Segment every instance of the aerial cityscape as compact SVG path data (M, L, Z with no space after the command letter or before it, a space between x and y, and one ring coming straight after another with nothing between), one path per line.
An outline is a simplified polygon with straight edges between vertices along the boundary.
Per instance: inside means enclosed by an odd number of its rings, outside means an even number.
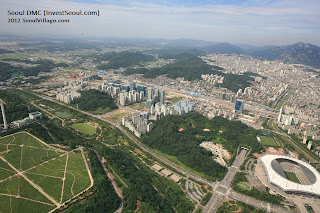
M320 213L320 37L319 18L320 2L295 0L191 1L114 1L58 0L41 2L12 0L3 2L5 9L1 9L0 54L0 213L47 212L114 212L119 213L156 212L202 213L247 212Z

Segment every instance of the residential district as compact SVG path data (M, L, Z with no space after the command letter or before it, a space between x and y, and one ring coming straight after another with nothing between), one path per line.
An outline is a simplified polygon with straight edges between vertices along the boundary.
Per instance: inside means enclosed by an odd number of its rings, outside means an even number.
M73 110L109 124L122 131L142 154L137 154L136 150L132 151L153 171L178 185L184 194L194 205L192 212L215 212L227 203L227 209L238 202L266 212L320 212L320 176L319 172L320 154L320 96L319 72L307 72L310 67L299 64L285 64L280 61L268 61L244 55L228 54L209 54L199 57L209 65L223 67L222 74L244 75L249 72L254 74L249 86L235 91L222 87L225 77L221 74L202 74L201 78L191 81L179 77L174 79L161 75L154 78L145 78L142 74L122 75L128 67L104 70L99 69L96 62L92 58L83 59L78 52L43 52L29 54L26 59L31 61L46 60L57 61L68 64L79 64L71 67L55 67L49 72L41 72L34 76L16 76L0 82L1 91L13 89L31 94L46 102L30 101L29 105L36 106L37 110L28 114L30 116L7 122L6 114L10 111L6 106L4 98L1 102L2 117L1 132L27 127L45 115L52 118L54 104L66 109ZM238 121L263 133L255 139L264 146L265 152L253 153L252 148L243 146L236 147L236 153L231 153L222 141L202 141L199 147L210 152L217 163L226 168L226 175L219 181L213 181L197 171L188 169L176 160L161 154L141 143L140 139L146 134L152 135L156 122L170 116L181 116L197 112L210 119L220 116L232 121ZM82 111L75 101L81 98L82 91L95 90L111 95L118 108L107 112L94 113ZM155 57L154 61L141 63L138 67L147 69L161 67L175 62L175 59L162 59ZM118 47L103 50L107 52L142 51L142 47ZM253 189L262 194L281 197L280 201L274 202L269 199L264 199L251 193ZM10 43L1 43L1 48L21 50L22 46L16 46ZM16 66L31 66L22 60L6 61ZM146 161L144 155L152 156L155 160L150 166ZM234 183L234 179L239 174L244 174L242 181ZM98 128L98 124L88 121L93 128ZM44 78L41 82L31 83L29 81ZM209 134L212 130L205 128L202 131ZM181 126L177 131L182 133L185 127ZM112 172L115 177L120 170L116 170ZM123 180L118 176L116 185ZM233 183L242 190L234 188ZM67 118L58 118L66 122ZM242 212L240 208L233 212ZM216 134L223 134L223 129ZM126 179L121 185L126 186ZM122 206L116 211L121 212Z

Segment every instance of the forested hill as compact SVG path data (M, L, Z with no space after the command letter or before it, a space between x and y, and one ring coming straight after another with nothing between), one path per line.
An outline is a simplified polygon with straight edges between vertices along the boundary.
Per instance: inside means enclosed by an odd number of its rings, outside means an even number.
M154 56L145 54L138 52L133 52L125 51L123 52L115 53L117 52L106 53L100 56L96 56L95 58L95 62L99 63L103 61L107 61L107 63L98 65L98 69L104 69L102 70L113 69L118 69L122 67L125 68L135 65L139 65L143 62L149 62L154 60Z
M81 91L81 96L79 99L75 99L72 103L77 105L78 108L95 114L100 114L105 113L118 108L116 104L114 99L108 94L97 90L91 89L92 90Z
M198 113L194 112L186 115L178 116L169 115L160 120L155 122L155 127L153 130L142 137L142 142L151 147L169 155L176 156L178 160L197 171L202 172L217 179L222 179L227 169L221 166L213 160L211 152L207 151L199 146L200 143L204 141L211 141L222 144L226 148L234 155L238 146L243 146L250 147L253 152L258 152L263 149L262 145L257 141L256 137L259 131L245 125L238 121L230 121L221 117L215 117L214 119L210 120ZM210 132L203 131L203 129L210 129Z
M140 74L144 74L144 77L149 78L154 78L160 75L165 75L170 78L174 78L181 77L185 78L187 80L191 80L200 79L202 74L215 74L217 70L223 70L223 68L216 66L211 66L207 64L200 58L196 56L189 53L183 53L176 57L177 61L173 63L165 65L159 68L145 69L144 68L140 69L129 69L123 74L130 75L136 73Z
M140 68L136 69L130 68L125 71L123 75L142 74L147 78L154 78L161 75L165 75L170 78L174 79L178 77L182 77L186 80L192 81L190 80L201 79L201 74L214 74L224 76L224 82L220 86L228 89L236 93L240 89L244 89L252 84L248 81L254 81L254 78L251 77L253 73L246 73L243 75L238 75L230 73L223 73L222 70L224 69L218 66L213 66L209 65L200 58L194 55L187 53L183 53L178 56L176 62L169 64L163 66L159 68L150 68L152 69Z
M14 66L9 63L4 62L0 62L0 81L4 81L10 79L13 75L14 74L25 76L36 76L41 72L50 72L52 68L61 67L67 67L68 65L64 63L56 63L50 60L42 60L32 61L25 59L4 59L1 61L10 61L21 62L34 65L35 66L30 67Z

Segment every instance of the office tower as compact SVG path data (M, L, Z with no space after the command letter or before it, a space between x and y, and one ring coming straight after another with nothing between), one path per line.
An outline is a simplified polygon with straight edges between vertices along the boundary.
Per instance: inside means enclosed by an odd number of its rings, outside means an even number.
M243 111L244 103L241 101L237 100L235 104L235 111L238 112L242 113Z
M160 103L163 104L164 104L165 96L165 90L162 90L158 93L160 93Z
M130 91L136 90L136 85L133 81L131 84L130 82Z

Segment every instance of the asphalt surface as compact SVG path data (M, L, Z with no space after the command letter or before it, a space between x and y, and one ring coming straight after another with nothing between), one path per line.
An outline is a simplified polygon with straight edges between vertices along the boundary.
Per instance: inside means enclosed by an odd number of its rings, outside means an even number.
M243 163L245 156L247 152L245 149L242 149L235 159L232 165L229 169L223 180L216 187L216 189L213 194L209 201L203 210L203 212L207 213L216 212L218 209L223 200L225 195L227 195L228 189L233 180L235 175L239 170L239 166Z
M236 158L226 175L220 184L216 184L175 164L165 158L154 152L146 146L140 142L123 128L120 125L113 122L105 119L101 116L92 114L78 109L60 102L52 98L32 93L33 94L42 98L71 109L95 118L108 123L117 128L122 132L134 143L143 151L148 153L158 160L173 168L177 171L183 174L188 178L192 178L197 181L213 187L215 189L213 194L209 201L203 210L203 212L207 213L216 212L223 200L225 195L226 196L230 195L234 199L238 200L253 206L260 209L264 208L268 211L281 212L288 212L288 210L280 207L273 206L269 203L257 200L253 198L247 196L236 194L229 189L229 187L235 175L239 170L239 168L243 162L247 152L246 150L242 149L240 153ZM269 114L275 116L274 112ZM232 196L231 191L233 194Z

